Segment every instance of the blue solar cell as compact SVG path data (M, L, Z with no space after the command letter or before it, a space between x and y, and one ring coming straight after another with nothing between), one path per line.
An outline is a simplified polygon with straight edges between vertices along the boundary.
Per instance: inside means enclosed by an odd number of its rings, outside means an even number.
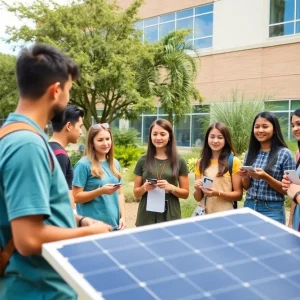
M150 261L155 259L155 256L150 253L146 248L139 246L141 247L136 247L128 249L118 249L120 250L112 253L112 254L121 264L126 265L134 263Z
M216 267L204 257L202 257L196 253L192 253L190 254L179 257L178 256L173 258L166 258L166 261L169 263L180 272L183 273L192 272L201 270L201 271L212 268Z
M300 268L298 274L295 274L291 276L289 276L289 280L290 278L294 283L295 284L299 284L300 282Z
M237 286L241 285L238 281L234 279L222 270L217 269L215 270L192 275L188 275L188 278L193 281L196 285L202 287L205 291L206 292L214 293L214 291L220 290L226 288L230 286Z
M234 224L227 219L223 217L220 217L216 223L214 219L207 219L200 221L197 222L197 224L209 230L223 229L229 227L234 227Z
M282 279L277 279L272 281L266 282L262 282L259 284L254 286L255 289L270 299L274 300L293 299L299 299L300 297L300 288L298 284L298 287L297 287L293 285L286 280Z
M99 239L95 241L95 242L103 248L107 250L117 250L121 247L126 248L136 247L138 244L135 240L130 237L130 235L123 235L119 236L120 235L117 236L104 239Z
M105 272L102 276L98 274L89 275L85 276L85 278L97 291L102 292L118 289L122 288L122 289L138 287L138 284L123 270L119 269L117 270L109 271Z
M240 289L236 289L221 293L213 296L215 300L233 300L237 299L246 300L259 300L263 299L262 297L255 294L248 288L242 288Z
M162 229L158 229L154 230L148 230L141 232L136 233L132 236L138 239L139 241L144 243L155 242L166 239L173 239L173 236L171 235L166 231Z
M254 261L249 261L242 264L235 265L227 267L226 268L229 272L233 274L240 279L245 282L250 282L254 280L258 280L262 279L266 277L270 277L274 276L274 272L273 272L266 268L262 265Z
M227 230L224 230L216 232L217 235L224 239L228 242L234 243L236 242L240 242L244 240L248 240L257 237L252 233L243 228L237 227L236 228L232 228Z
M80 273L85 273L100 270L112 268L117 267L117 265L110 259L105 255L98 254L93 256L89 255L88 260L87 257L78 258L73 260L70 260L71 265L77 269Z
M182 224L174 226L167 227L167 230L171 232L173 235L178 236L185 236L191 234L198 233L196 232L200 232L203 230L193 223L184 223L186 224Z
M116 300L125 299L123 300L130 299L138 299L149 300L153 300L153 298L144 288L140 287L136 288L128 290L123 290L116 293L110 294L104 293L103 296L104 296L106 300Z
M261 223L265 223L263 220L259 218L255 215L248 213L244 214L240 214L232 215L228 217L225 217L228 221L233 222L237 224L241 224L245 225L245 224L261 222Z
M266 242L266 240L257 239L257 240L252 241L239 244L236 245L237 248L240 249L245 252L249 255L253 257L258 257L271 254L274 253L278 253L281 251L278 248Z
M140 280L144 282L146 282L157 279L158 277L162 278L169 277L175 277L177 276L175 272L173 271L167 266L162 262L158 261L150 263L146 264L141 265L143 266L128 267L128 270Z
M187 243L191 245L193 248L201 250L204 250L208 248L212 248L218 246L222 243L221 240L210 233L204 233L200 234L187 237L183 237L182 240Z
M167 300L168 299L172 300L190 296L195 295L201 296L201 295L197 289L192 285L183 279L180 278L172 280L159 282L155 284L150 284L149 287L159 298Z
M289 233L286 234L274 237L267 239L269 240L275 244L286 249L300 249L300 239L294 235Z
M170 256L175 254L191 252L192 250L177 240L171 240L169 241L165 241L158 244L152 244L148 246L148 248L159 256L163 257Z
M279 273L284 273L288 272L299 271L300 269L300 262L299 257L297 260L294 256L283 253L282 254L262 259L261 262L268 265L270 268L278 272Z
M228 264L232 262L243 261L248 259L248 257L235 249L236 248L231 247L227 246L229 247L222 247L215 249L208 250L204 250L203 253L205 255L212 260L217 264Z
M262 236L266 236L277 235L282 233L282 230L273 224L265 222L261 223L252 224L245 226L248 229L258 235Z
M81 243L76 243L68 245L66 245L59 249L57 250L64 256L70 258L74 256L82 255L88 253L90 254L95 252L99 252L99 248L97 246L94 242L83 242Z

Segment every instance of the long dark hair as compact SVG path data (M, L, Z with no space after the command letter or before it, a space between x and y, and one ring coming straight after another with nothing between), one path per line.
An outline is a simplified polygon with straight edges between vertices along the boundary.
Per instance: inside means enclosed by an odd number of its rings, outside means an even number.
M217 122L210 125L207 130L205 136L203 148L201 152L200 159L199 169L200 173L204 175L206 170L210 165L210 161L212 157L212 151L208 143L209 133L214 129L218 129L224 138L225 140L225 144L222 150L218 159L218 170L217 177L223 176L229 169L228 160L228 156L231 154L235 154L232 144L231 137L228 127L224 123Z
M291 117L290 121L292 122L292 117L295 116L300 117L300 109L296 109L291 116ZM296 163L296 170L300 164L300 159L298 159L298 161ZM300 153L300 141L297 141L298 146L298 150Z
M174 135L172 124L167 120L163 119L156 119L151 125L149 129L148 148L147 147L146 160L146 169L148 172L152 172L151 163L153 163L156 152L156 147L152 144L151 134L154 126L157 125L161 127L169 133L169 139L168 143L166 147L166 152L169 162L170 160L172 170L172 174L174 177L178 177L179 171L179 163L177 151L176 142Z
M264 118L270 122L273 126L274 132L271 141L271 151L270 151L265 171L271 175L272 171L272 167L276 164L277 159L279 150L284 147L288 148L286 144L282 135L281 128L278 119L275 114L265 111L256 115L253 122L250 140L249 142L248 153L247 158L245 164L250 167L254 162L260 150L261 146L260 142L256 138L254 135L254 129L257 118Z

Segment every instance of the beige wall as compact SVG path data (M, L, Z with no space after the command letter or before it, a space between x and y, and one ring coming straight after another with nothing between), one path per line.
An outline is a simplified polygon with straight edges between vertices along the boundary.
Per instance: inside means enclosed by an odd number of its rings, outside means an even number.
M300 98L300 43L291 44L271 47L240 51L204 56L201 57L200 68L198 76L196 80L196 87L200 89L202 95L209 101L218 101L223 94L230 94L231 89L237 89L242 90L248 95L264 94L267 93L272 94L274 99L287 99Z

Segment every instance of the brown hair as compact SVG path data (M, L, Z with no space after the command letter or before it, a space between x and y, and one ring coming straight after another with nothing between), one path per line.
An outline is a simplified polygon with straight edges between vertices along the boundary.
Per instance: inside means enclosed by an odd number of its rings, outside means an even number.
M166 153L169 161L171 162L172 174L174 177L178 177L179 171L179 163L177 151L176 142L172 125L168 120L162 119L156 119L151 125L149 129L148 147L146 155L146 169L148 172L152 172L151 167L151 162L153 162L155 154L156 154L156 147L152 144L151 134L154 126L157 125L161 127L169 133L169 139L168 143L166 147Z
M232 145L231 136L228 128L225 124L218 122L211 124L208 128L205 136L203 148L201 152L200 158L199 169L200 173L204 175L205 174L205 170L210 166L210 161L212 157L212 151L208 144L208 138L210 133L212 129L218 129L221 133L225 140L225 144L222 150L218 160L218 172L216 176L219 177L223 176L229 169L228 162L228 157L231 153L235 154L235 152Z
M111 147L109 151L106 156L107 159L109 164L109 167L113 174L119 179L121 179L121 175L120 173L115 166L114 161L114 146L112 134L110 129L108 128L103 128L100 124L99 129L95 129L92 127L89 128L88 134L85 153L88 159L90 160L91 164L91 174L96 177L101 178L103 177L104 173L100 164L99 163L95 149L94 150L94 145L93 141L95 136L99 133L99 131L105 130L105 131L109 132L111 139Z

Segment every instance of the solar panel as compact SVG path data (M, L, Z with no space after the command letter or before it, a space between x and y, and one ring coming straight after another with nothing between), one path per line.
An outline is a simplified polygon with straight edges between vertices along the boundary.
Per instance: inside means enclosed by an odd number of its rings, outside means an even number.
M244 208L215 214L163 223L117 232L44 244L42 254L57 271L74 289L82 299L182 299L188 300L197 299L220 299L224 300L243 299L281 299L300 299L300 234L248 208Z

